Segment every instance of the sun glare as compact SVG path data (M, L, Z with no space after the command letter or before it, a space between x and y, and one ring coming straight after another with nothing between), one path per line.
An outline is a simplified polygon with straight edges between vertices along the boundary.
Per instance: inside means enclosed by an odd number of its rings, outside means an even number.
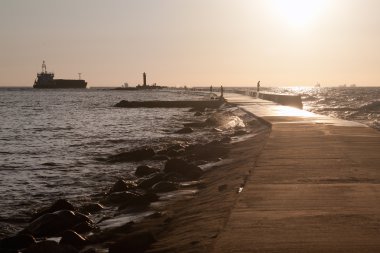
M272 6L276 11L278 16L293 26L302 27L315 22L322 13L326 5L326 0L271 0Z

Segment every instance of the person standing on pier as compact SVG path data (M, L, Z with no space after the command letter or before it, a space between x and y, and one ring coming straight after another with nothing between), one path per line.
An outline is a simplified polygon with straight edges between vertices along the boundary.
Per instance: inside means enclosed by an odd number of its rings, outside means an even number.
M256 97L260 96L259 95L260 87L260 82L259 80L257 84L257 88Z
M223 94L224 92L222 84L220 90L221 93L220 98L223 98Z

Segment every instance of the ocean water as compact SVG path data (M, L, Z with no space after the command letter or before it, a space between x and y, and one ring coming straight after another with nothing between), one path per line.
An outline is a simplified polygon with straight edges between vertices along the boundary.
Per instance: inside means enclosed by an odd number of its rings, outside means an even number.
M175 142L205 142L210 140L210 133L197 132L187 135L174 134L175 130L182 128L184 122L194 121L193 113L187 109L149 108L116 108L112 106L121 100L173 100L204 99L200 94L178 91L124 91L92 89L82 90L56 90L10 89L1 88L0 93L0 204L0 238L19 231L34 211L60 198L66 198L76 203L92 202L94 196L109 189L117 179L132 173L138 164L133 163L110 164L97 160L125 150L146 146L160 147ZM380 130L380 87L369 88L363 87L345 88L268 88L263 87L264 91L301 94L305 110L363 123Z
M136 163L109 164L96 160L122 151L145 146L159 147L177 141L199 141L206 136L201 134L180 135L172 133L184 126L181 124L192 119L194 114L187 109L142 108L130 109L112 107L121 100L178 100L203 99L201 95L176 91L125 91L88 89L84 90L56 90L10 89L2 88L0 92L0 203L0 236L14 232L19 228L15 224L25 222L33 211L47 205L60 198L66 198L78 203L90 202L92 196L109 188L118 178L134 171Z
M343 87L301 88L271 88L263 89L272 92L297 94L301 95L304 109L313 112L338 118L362 123L374 128L380 130L380 87Z

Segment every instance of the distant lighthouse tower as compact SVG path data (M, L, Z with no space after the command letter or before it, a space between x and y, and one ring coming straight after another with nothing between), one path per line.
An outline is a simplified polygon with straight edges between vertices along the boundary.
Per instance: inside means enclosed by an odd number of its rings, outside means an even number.
M146 74L144 71L143 76L143 86L144 86L148 85L146 83Z

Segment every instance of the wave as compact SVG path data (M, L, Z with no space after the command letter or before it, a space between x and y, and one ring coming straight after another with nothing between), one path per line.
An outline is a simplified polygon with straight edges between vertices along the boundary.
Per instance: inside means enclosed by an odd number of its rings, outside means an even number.
M370 102L362 106L358 109L358 111L367 112L380 112L380 100L377 100Z

